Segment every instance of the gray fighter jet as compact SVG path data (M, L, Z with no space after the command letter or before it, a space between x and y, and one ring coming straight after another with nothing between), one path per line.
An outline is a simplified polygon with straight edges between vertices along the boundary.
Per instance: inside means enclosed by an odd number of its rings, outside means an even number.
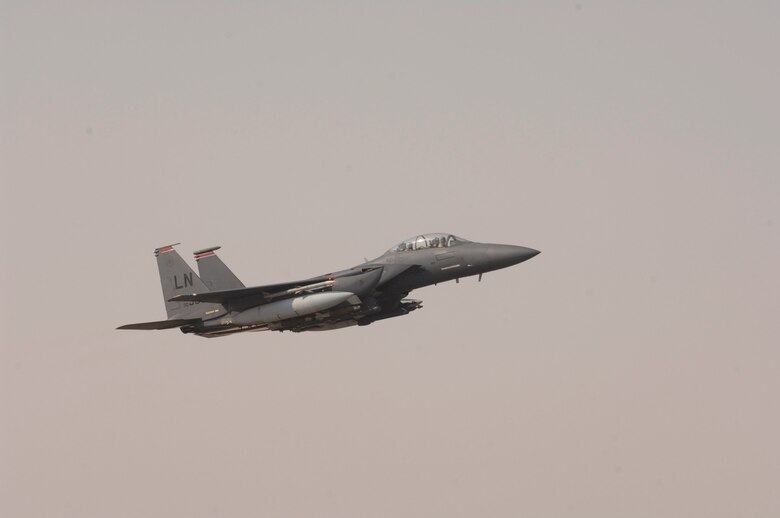
M245 331L278 330L303 331L330 330L356 325L367 325L379 320L405 315L421 307L422 301L405 298L414 289L475 275L481 279L483 273L515 265L539 254L537 250L520 246L476 243L445 233L421 235L405 240L375 259L348 269L302 280L247 288L214 252L221 247L212 247L194 252L200 276L192 270L171 245L155 249L168 320L125 325L118 328L145 330L179 328L183 332L208 337L217 337Z

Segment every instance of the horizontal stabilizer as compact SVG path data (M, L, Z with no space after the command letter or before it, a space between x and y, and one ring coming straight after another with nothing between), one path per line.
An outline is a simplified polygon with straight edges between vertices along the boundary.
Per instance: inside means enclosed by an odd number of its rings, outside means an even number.
M194 319L178 319L158 321L123 325L116 329L146 330L159 330L170 329L180 327L200 321L201 319L198 318Z

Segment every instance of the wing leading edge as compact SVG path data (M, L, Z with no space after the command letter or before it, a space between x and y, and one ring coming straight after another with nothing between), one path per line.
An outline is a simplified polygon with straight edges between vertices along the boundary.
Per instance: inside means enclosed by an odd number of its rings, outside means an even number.
M178 295L170 299L171 301L178 302L190 301L195 302L209 302L222 304L233 300L242 299L250 297L260 297L271 298L280 294L284 294L289 291L292 292L299 290L302 292L312 288L313 285L324 283L333 280L326 277L322 277L300 281L244 288L213 291L201 293L184 294ZM321 288L325 286L317 286Z

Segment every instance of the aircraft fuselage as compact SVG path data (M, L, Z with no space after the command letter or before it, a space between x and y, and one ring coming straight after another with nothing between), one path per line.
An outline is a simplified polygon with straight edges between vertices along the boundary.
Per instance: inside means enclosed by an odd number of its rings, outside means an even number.
M412 290L508 267L525 261L539 254L537 250L520 246L471 242L450 234L425 234L406 240L377 258L347 269L297 281L265 286L245 287L214 253L218 246L195 252L201 276L195 275L171 246L156 249L168 320L123 326L120 329L163 329L178 327L184 332L213 337L247 331L272 330L284 331L331 330L356 325L367 325L379 320L405 315L421 307L421 301L405 298Z

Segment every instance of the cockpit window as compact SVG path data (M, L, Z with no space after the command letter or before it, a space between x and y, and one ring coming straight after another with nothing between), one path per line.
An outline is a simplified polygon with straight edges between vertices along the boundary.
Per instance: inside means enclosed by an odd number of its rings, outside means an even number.
M421 235L411 238L405 240L389 251L392 252L401 252L419 250L430 248L445 248L459 245L469 241L451 234L439 233L429 234Z

